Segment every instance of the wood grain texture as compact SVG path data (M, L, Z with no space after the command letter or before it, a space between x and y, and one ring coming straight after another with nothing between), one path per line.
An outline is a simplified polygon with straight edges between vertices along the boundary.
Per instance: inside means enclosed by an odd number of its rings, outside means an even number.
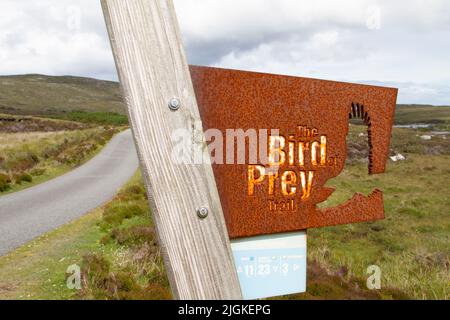
M152 211L172 290L175 298L182 299L241 299L242 297L232 255L219 197L211 166L207 164L174 164L171 154L177 141L173 142L172 137L174 130L185 129L194 140L202 139L201 122L172 0L101 0L122 89L124 94ZM172 97L178 97L181 102L181 110L174 112L169 110L168 103ZM209 216L203 220L197 218L196 209L206 205L209 209Z

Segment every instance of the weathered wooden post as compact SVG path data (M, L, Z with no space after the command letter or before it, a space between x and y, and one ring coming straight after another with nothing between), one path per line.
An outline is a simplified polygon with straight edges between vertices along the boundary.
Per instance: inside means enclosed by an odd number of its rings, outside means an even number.
M146 185L157 231L174 297L181 299L238 299L242 297L229 243L229 239L211 165L205 164L174 163L171 154L175 145L171 138L174 131L182 129L202 141L201 121L172 0L101 0L122 89L126 103Z

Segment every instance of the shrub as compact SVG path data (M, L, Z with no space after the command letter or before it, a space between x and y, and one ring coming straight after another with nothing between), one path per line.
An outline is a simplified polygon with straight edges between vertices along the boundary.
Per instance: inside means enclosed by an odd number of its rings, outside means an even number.
M65 146L65 144L62 144L58 145L53 145L49 146L44 150L43 155L44 158L47 159L53 158L57 156L64 150Z
M143 208L143 207L136 204L116 204L118 205L107 206L103 213L103 227L119 225L126 219L129 219L136 216L144 215L146 211Z
M11 177L10 179L9 175L4 174L0 173L0 192L4 192L10 189Z
M11 177L9 177L11 176L5 173L0 173L0 180L2 180L6 182L7 183L11 183L12 181Z
M32 182L33 180L32 176L31 175L27 173L23 173L21 176L21 180L27 182Z
M122 191L119 193L117 197L122 201L141 200L143 200L147 198L147 196L144 188L140 185L135 184L137 185L132 185L127 187Z
M106 144L106 140L103 138L99 136L96 137L96 142L100 145L104 145Z
M96 298L103 293L101 292L108 289L110 281L110 265L109 261L102 256L98 254L88 254L83 257L81 270L83 282L90 288L95 288L93 294Z
M127 193L136 194L141 195L145 193L145 192L144 188L139 185L132 185L128 187L127 187L124 192Z
M22 171L30 169L34 167L35 165L39 163L39 159L37 155L33 153L27 152L20 152L13 157L15 158L8 159L6 163L6 167L10 170L14 172Z
M168 288L160 284L156 283L150 283L144 288L140 288L139 290L135 290L121 293L121 298L125 300L169 300L173 298Z
M39 176L43 175L46 171L46 169L44 168L35 168L31 170L30 173L33 176Z
M111 234L111 238L115 240L119 245L133 246L142 244L146 242L149 243L153 243L154 239L154 231L152 227L140 226L135 226L127 228L116 228L112 230Z
M15 184L19 184L18 185L22 184L22 179L21 181L20 175L15 175L13 176L14 178Z
M27 173L21 173L14 175L14 179L16 184L21 184L23 182L32 182L33 179L31 175Z
M112 299L125 300L170 299L171 295L168 289L158 283L149 284L145 287L138 284L134 276L132 271L125 269L114 272L112 272L110 263L101 254L88 254L83 257L81 272L84 285L82 295L89 295L95 299Z
M57 155L56 159L59 163L69 165L76 165L80 163L90 154L97 149L97 145L86 140L77 144L67 145L65 149L63 150Z

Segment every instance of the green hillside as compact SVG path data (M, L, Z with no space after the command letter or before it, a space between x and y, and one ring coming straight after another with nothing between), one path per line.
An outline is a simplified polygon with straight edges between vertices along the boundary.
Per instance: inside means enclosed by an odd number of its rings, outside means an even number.
M395 123L398 124L423 123L426 124L450 124L450 106L442 106L420 105L398 105L396 109L395 119Z
M21 75L17 76L0 76L0 113L17 114L42 115L55 115L72 111L97 112L108 112L124 114L125 112L118 83L87 78L64 76L58 77L39 75Z

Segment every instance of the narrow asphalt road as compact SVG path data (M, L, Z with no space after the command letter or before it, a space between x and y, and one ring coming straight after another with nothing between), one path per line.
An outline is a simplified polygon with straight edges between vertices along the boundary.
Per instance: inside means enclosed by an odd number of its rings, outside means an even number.
M119 188L131 178L138 168L138 160L130 129L115 136L104 148L100 153L88 162L64 175L25 190L0 197L0 256L51 230L69 222L79 217L113 198Z

